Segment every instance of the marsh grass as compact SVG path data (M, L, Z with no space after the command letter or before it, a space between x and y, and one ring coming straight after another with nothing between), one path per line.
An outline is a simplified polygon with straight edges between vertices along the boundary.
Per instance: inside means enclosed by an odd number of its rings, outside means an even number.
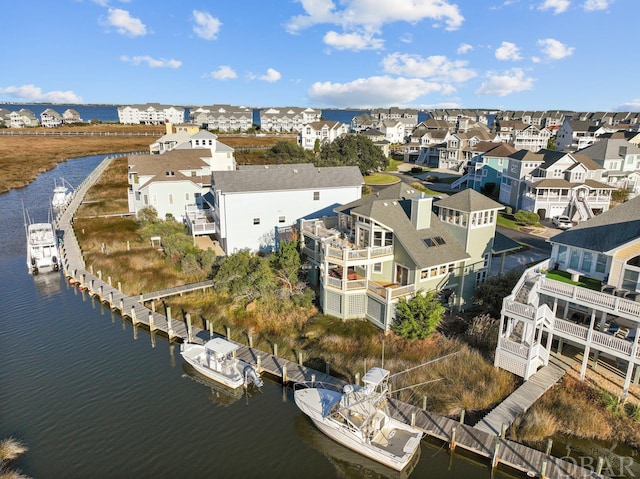
M21 442L13 438L9 438L0 441L0 479L28 479L28 476L23 475L20 471L14 470L10 468L10 463L16 459L22 454L28 451L27 446Z

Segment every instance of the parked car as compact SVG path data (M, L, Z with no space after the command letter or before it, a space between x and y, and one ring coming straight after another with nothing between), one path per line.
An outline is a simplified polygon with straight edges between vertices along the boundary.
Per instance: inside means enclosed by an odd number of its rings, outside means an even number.
M552 222L557 228L562 229L567 229L572 228L573 224L569 217L564 215L559 215L552 218Z

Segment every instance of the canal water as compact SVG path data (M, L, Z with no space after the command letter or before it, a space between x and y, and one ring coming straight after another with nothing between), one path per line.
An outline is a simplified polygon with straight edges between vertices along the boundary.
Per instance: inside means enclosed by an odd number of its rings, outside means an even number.
M32 277L27 272L22 209L23 203L34 221L45 221L55 180L62 178L76 186L104 157L94 156L69 161L44 174L27 187L0 195L2 218L0 233L0 424L0 439L11 437L21 440L30 448L14 465L32 478L283 478L360 478L403 477L328 440L296 409L290 390L284 390L275 382L266 382L261 392L231 396L211 383L197 380L184 366L177 346L133 326L67 284L61 274L51 273ZM446 447L425 442L410 478L491 478L487 461L449 455ZM493 477L511 477L498 473Z

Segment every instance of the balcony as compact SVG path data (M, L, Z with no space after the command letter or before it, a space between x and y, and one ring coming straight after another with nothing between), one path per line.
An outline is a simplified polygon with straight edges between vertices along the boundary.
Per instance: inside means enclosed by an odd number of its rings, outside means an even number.
M389 302L395 299L415 294L415 285L405 285L391 284L387 283L383 284L367 279L359 275L352 269L347 270L346 280L344 277L342 267L331 269L324 282L324 287L332 289L339 290L343 292L353 292L358 291L371 293Z
M185 220L186 225L193 236L215 234L216 232L214 213L212 209L199 208L196 204L186 205Z

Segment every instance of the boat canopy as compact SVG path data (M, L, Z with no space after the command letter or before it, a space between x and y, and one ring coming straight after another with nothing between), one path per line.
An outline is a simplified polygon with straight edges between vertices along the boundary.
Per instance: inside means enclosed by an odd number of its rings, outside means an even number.
M390 371L377 367L373 367L363 376L362 380L365 385L369 385L375 388L388 378L390 374Z
M206 350L216 355L225 356L237 350L240 346L236 344L230 342L222 338L215 338L206 342L204 346Z

